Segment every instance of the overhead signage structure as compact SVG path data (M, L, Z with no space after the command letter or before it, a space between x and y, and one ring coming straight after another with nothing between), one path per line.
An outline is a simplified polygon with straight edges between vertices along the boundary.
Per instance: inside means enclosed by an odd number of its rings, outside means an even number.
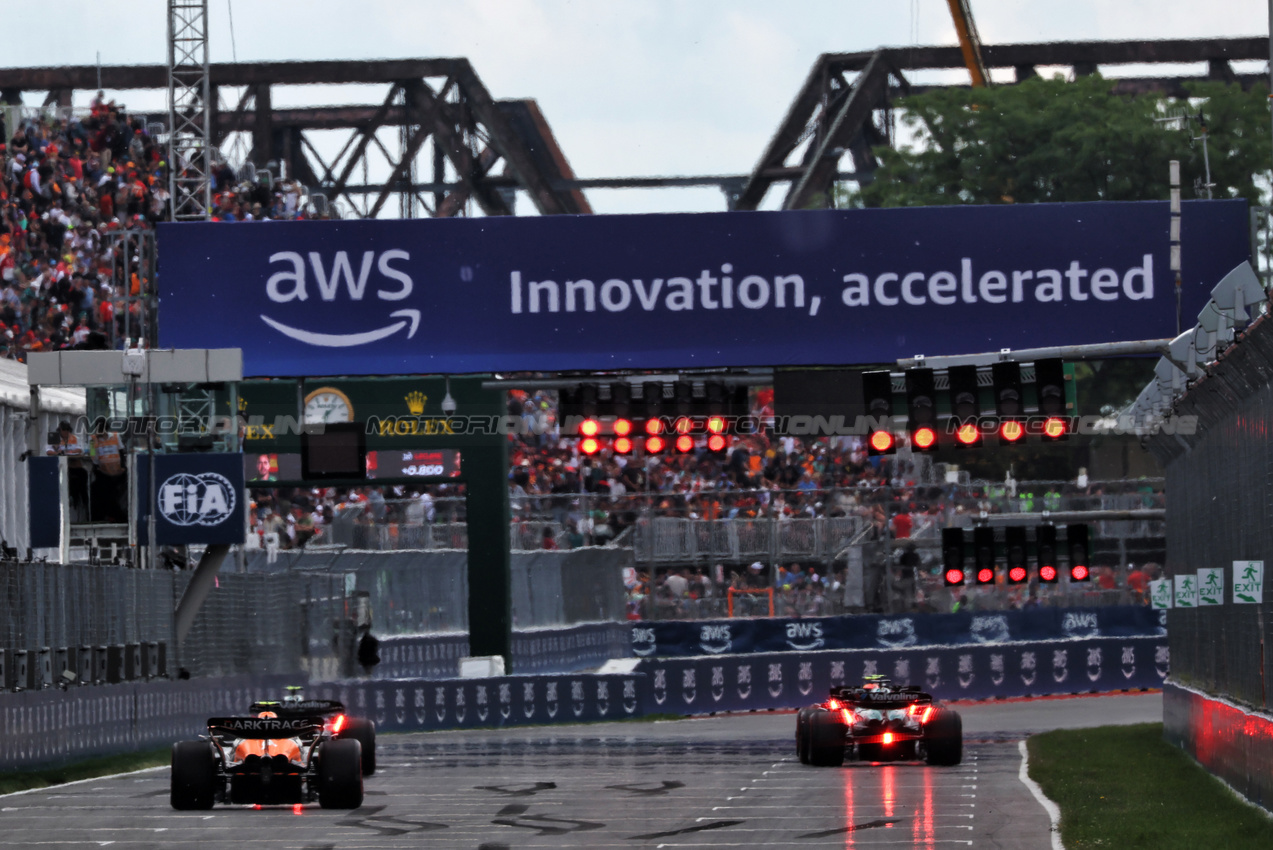
M241 347L249 376L345 375L854 364L1012 348L1174 337L1177 305L1170 255L1168 204L1164 201L618 216L573 216L310 222L159 224L160 342ZM1222 275L1249 257L1246 203L1239 201L1186 202L1183 214L1183 315L1194 315ZM340 408L338 397L313 399L316 411Z

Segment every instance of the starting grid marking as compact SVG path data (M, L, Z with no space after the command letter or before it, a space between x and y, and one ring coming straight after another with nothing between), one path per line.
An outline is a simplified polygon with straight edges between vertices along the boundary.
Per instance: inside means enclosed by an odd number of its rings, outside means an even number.
M3 807L6 834L0 843L42 847L85 846L148 847L198 841L202 849L266 845L311 850L373 850L428 845L454 847L842 847L970 845L978 829L979 749L1011 745L979 745L965 750L965 764L948 769L909 763L812 768L786 756L789 741L752 742L730 754L708 746L711 757L696 763L692 746L661 747L657 737L589 742L606 753L589 746L561 748L501 771L498 746L457 752L450 742L408 735L381 737L380 771L367 779L364 807L351 811L330 811L310 803L297 817L288 806L252 811L250 807L220 807L206 813L177 813L168 808L166 770L27 795ZM402 758L408 748L416 758Z

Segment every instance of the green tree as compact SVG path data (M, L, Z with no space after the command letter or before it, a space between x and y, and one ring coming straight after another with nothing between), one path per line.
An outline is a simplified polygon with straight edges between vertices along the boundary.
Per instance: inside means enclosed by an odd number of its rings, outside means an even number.
M1261 202L1257 182L1269 180L1270 134L1267 89L1257 87L1245 93L1239 86L1200 80L1189 89L1190 99L1177 100L1156 94L1125 95L1114 92L1115 82L1093 74L1076 80L1034 78L1017 85L975 89L939 88L900 100L901 119L916 141L900 149L880 148L875 151L881 163L873 182L850 192L842 205L897 206L1167 199L1169 160L1180 159L1185 197L1206 196L1193 182L1201 183L1205 173L1201 143L1192 140L1201 130L1195 117L1186 128L1159 120L1184 111L1205 116L1215 198L1245 197L1253 204Z

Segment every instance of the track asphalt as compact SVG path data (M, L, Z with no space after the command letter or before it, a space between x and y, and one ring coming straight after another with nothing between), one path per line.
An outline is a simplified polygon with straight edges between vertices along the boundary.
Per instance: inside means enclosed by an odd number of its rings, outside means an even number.
M1162 720L1160 693L956 705L965 722L964 763L946 768L907 763L819 768L802 766L795 757L793 713L734 715L677 721L387 735L378 740L378 773L367 779L365 805L353 811L322 810L319 806L263 808L220 806L208 812L176 812L169 808L167 767L0 797L0 845L39 848L272 848L328 850L435 847L493 850L539 847L638 848L715 847L943 847L1050 848L1049 816L1020 779L1019 740L1036 731Z

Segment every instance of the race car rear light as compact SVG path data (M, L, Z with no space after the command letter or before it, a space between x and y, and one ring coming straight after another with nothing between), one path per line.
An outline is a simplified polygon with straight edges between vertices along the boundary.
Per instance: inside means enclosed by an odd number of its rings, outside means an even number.
M892 732L886 732L882 734L881 740L882 744L888 745L892 743L894 739L894 736Z
M911 704L907 709L908 716L913 716L917 712L918 706L915 704Z
M293 804L293 813L296 815L301 815L303 811L303 804Z
M920 720L921 724L926 724L928 721L933 711L933 706L927 706L924 710L924 712Z
M840 710L843 706L838 700L834 698L830 698L827 703L827 708L831 710Z
M850 713L849 709L845 708L841 710L842 719L845 725L850 725L851 723Z
M332 729L333 734L339 734L345 724L346 718L342 713L335 718Z

